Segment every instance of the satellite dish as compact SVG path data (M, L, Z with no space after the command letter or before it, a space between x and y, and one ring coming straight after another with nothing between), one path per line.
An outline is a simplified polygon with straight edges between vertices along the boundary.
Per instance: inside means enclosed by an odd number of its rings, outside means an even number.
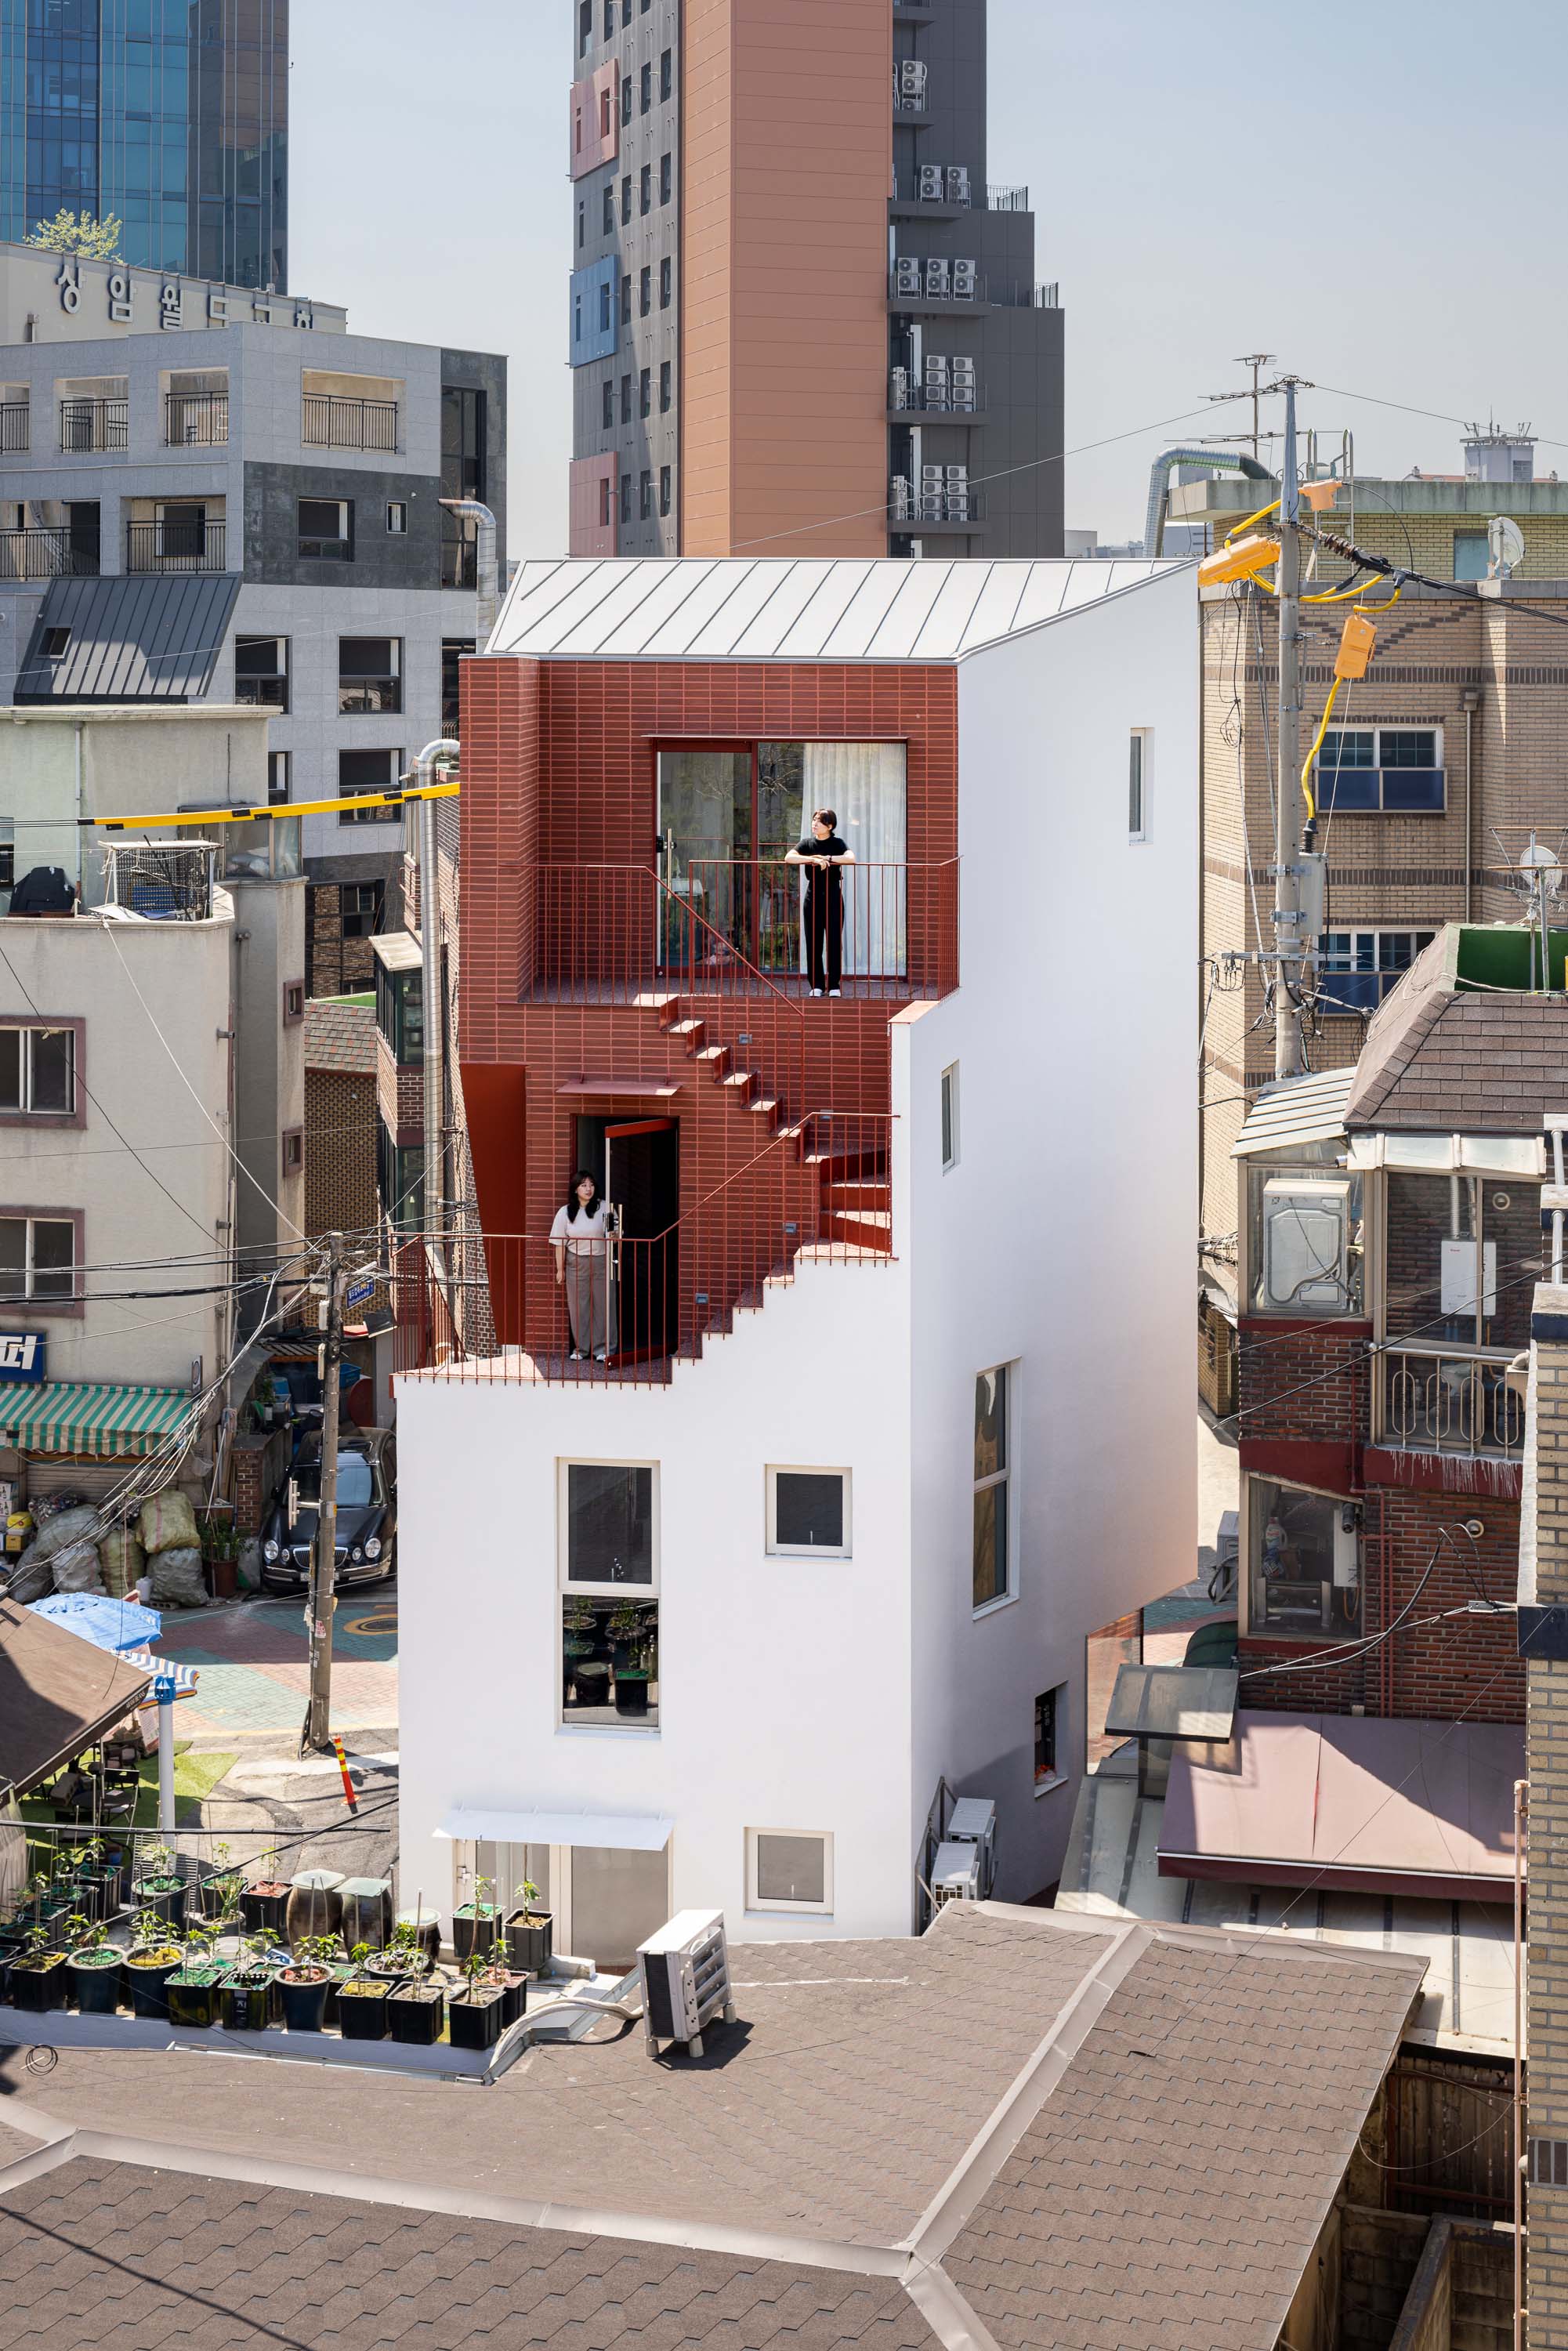
M1497 578L1509 578L1525 552L1522 531L1511 518L1500 516L1492 518L1488 525L1489 551L1490 555L1489 575Z
M1549 893L1555 893L1562 883L1562 865L1552 851L1537 841L1532 834L1529 844L1519 857L1519 869L1531 885L1542 882Z

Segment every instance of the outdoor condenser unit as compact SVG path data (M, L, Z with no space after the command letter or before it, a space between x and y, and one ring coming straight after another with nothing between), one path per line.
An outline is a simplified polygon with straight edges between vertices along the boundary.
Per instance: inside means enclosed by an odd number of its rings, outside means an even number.
M943 166L932 164L921 164L919 168L919 200L939 202L943 200L944 180Z
M702 2030L716 2016L732 2022L735 2015L728 1972L727 1943L722 1913L688 1910L676 1915L638 1949L638 1958L643 1976L645 2032L650 2053L656 2056L660 2042L679 2042L694 2057L703 2055Z
M902 295L918 295L922 289L922 265L917 256L900 256L895 259L895 284L897 292Z
M1349 1302L1350 1184L1344 1179L1280 1176L1264 1183L1262 1210L1262 1280L1264 1305L1270 1311L1288 1311L1292 1307L1345 1311Z
M972 1848L978 1856L977 1867L977 1896L972 1898L988 1898L994 1882L996 1843L996 1806L994 1801L981 1797L964 1797L956 1800L946 1829L946 1844Z

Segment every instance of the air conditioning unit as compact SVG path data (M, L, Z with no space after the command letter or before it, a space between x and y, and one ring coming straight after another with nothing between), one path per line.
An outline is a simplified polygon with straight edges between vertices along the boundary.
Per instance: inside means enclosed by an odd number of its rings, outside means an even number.
M896 293L902 296L918 296L922 290L922 266L918 256L897 256L894 266Z
M976 296L977 282L977 268L974 259L956 259L952 266L954 298L960 299L973 299Z
M906 99L924 98L927 84L927 68L925 61L915 58L900 60L898 87L901 95Z
M895 410L905 410L909 405L909 384L908 371L902 366L892 369L889 382L889 407Z
M980 1797L957 1798L946 1829L947 1843L973 1847L979 1853L978 1879L981 1898L988 1898L994 1882L997 1826L995 1801Z
M889 507L891 518L894 520L908 520L911 516L911 486L907 476L894 475L891 479Z
M937 1908L954 1900L977 1901L981 1898L979 1877L980 1858L977 1847L971 1844L946 1842L938 1846L933 1866L930 1891Z
M962 166L948 166L946 172L946 199L948 203L967 206L970 202L970 188L968 170Z
M944 198L944 168L937 164L921 164L918 168L919 199L924 202L941 202Z
M947 298L950 285L949 264L944 256L928 256L925 262L925 291L929 298Z
M1266 1311L1348 1311L1350 1301L1350 1185L1347 1179L1277 1176L1264 1183L1262 1207L1262 1303Z
M643 1988L645 2033L651 2055L657 2056L661 2042L675 2042L696 2058L703 2054L702 2030L716 2016L730 2023L736 2018L728 1974L727 1944L722 1912L684 1911L674 1917L637 1949Z

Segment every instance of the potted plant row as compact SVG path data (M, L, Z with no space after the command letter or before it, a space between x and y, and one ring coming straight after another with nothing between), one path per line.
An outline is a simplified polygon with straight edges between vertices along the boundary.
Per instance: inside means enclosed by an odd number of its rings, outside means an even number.
M520 1889L522 1897L520 1906L509 1913L506 1922L506 1939L512 1968L537 1975L542 1974L549 1963L553 1948L553 1917L550 1912L538 1907L538 1887L526 1877Z

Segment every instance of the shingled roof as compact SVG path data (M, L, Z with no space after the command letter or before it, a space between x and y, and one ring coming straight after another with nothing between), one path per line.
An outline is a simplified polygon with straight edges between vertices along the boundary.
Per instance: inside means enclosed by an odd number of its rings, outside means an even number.
M693 2344L759 2351L787 2337L801 2351L1093 2351L1135 2342L1142 2351L1271 2351L1404 2029L1424 1970L1417 1960L1168 1927L954 1904L920 1940L735 1947L730 1957L739 2022L711 2032L704 2059L650 2061L639 2031L609 2044L540 2044L489 2090L224 2057L66 2052L41 2083L16 2074L5 2121L54 2142L0 2170L0 2303L36 2351L120 2340L347 2351L559 2346L561 2351L675 2351Z
M356 1074L374 1074L376 1068L377 1019L374 1006L339 998L317 998L308 1000L305 1014L304 1065L308 1070L340 1071Z
M1568 1105L1568 1008L1561 998L1508 987L1467 988L1458 977L1462 926L1450 924L1426 948L1371 1022L1344 1112L1345 1130L1540 1134L1547 1113Z

